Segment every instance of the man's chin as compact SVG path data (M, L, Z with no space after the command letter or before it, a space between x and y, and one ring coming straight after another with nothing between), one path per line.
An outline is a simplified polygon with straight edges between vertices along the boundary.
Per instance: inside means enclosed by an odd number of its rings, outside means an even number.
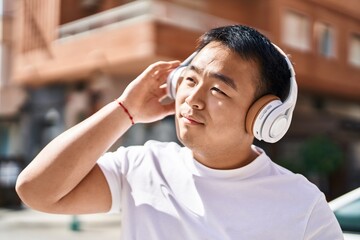
M187 131L183 132L178 132L177 135L178 139L181 143L183 145L191 149L193 148L197 148L197 146L203 145L204 140L203 139L199 134L191 134Z

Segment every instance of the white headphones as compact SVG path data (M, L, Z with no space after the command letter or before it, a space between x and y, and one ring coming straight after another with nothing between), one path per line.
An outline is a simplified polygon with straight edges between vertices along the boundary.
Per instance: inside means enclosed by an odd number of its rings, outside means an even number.
M295 71L287 55L277 46L273 44L276 49L284 56L291 74L290 81L290 87L289 94L283 103L280 98L274 95L266 95L255 101L248 110L246 117L246 131L253 134L256 139L271 143L275 143L281 139L289 129L297 98L298 89L295 77ZM167 90L169 98L175 99L178 80L181 78L183 73L186 68L196 56L197 52L194 52L178 67L169 74L167 81Z
M178 81L181 78L184 71L191 62L194 59L198 52L194 52L186 59L175 69L170 73L167 79L167 94L169 98L174 99L175 99L176 95L176 92Z

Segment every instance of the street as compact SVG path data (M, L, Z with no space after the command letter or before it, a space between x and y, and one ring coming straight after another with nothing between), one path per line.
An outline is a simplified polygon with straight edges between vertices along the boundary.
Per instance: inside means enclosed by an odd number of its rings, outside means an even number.
M84 239L89 240L95 239L108 240L120 239L120 228L121 226L120 215L101 214L81 215L76 217L67 215L48 214L42 213L28 209L16 210L0 209L0 239L5 240L80 240Z

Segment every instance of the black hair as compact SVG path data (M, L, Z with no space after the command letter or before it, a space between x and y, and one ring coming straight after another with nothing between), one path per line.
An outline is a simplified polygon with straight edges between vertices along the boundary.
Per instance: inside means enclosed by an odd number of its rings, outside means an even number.
M255 95L255 100L266 94L272 94L278 96L283 101L286 99L289 93L291 74L285 58L273 45L268 38L256 30L250 27L241 25L231 25L229 26L220 27L212 29L201 36L198 43L197 50L199 51L209 43L215 41L219 42L223 44L233 51L239 54L242 59L249 61L254 61L259 66L260 79L258 83Z

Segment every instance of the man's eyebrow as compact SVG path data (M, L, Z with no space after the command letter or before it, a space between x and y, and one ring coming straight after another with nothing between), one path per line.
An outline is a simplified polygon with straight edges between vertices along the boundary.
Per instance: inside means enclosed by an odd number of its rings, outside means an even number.
M223 82L235 90L237 90L237 87L234 80L231 78L227 76L220 73L210 73L210 76L215 78Z
M210 77L215 78L226 84L235 90L237 90L237 87L234 80L231 78L223 74L214 72L211 72L210 75ZM189 69L194 71L198 74L201 74L202 70L199 68L193 65L191 65L190 64Z
M190 65L189 68L190 70L194 71L198 74L201 74L202 70L199 68L193 65Z

